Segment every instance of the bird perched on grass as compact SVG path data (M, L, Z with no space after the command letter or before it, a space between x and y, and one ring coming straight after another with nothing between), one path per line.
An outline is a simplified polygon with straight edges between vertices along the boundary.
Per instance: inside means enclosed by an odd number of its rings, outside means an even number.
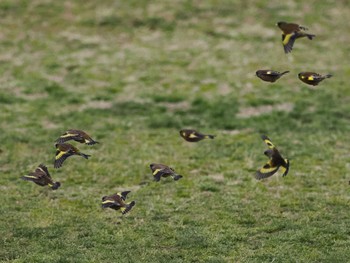
M181 137L183 137L186 141L191 142L197 142L207 138L214 139L215 136L213 135L206 135L199 132L195 130L191 129L184 129L180 130L180 132Z
M285 74L289 73L289 71L285 71L281 73L277 71L269 70L260 70L256 71L257 78L258 77L263 80L268 82L272 82L272 83L279 79L279 78Z
M283 177L287 175L289 170L289 160L283 158L277 149L271 141L266 135L262 135L261 137L267 145L269 149L264 152L264 153L270 160L260 169L256 172L256 179L260 180L271 176L277 172L280 167L283 171Z
M69 157L73 155L78 155L83 157L86 159L87 159L91 156L80 152L77 148L72 145L68 143L57 143L59 144L55 144L56 150L56 154L54 164L54 168L60 168L65 160Z
M324 75L324 76L317 73L311 72L302 72L298 74L299 79L305 83L311 85L315 86L319 84L322 81L327 78L329 78L333 76L330 74Z
M27 181L31 181L38 185L42 186L46 186L47 185L53 190L55 190L59 188L61 184L59 183L61 182L54 182L51 177L47 168L44 164L40 164L35 170L34 172L29 173L29 174L22 177L20 178Z
M283 31L282 36L282 43L284 47L284 50L286 54L291 52L292 51L295 40L299 38L306 37L310 40L311 40L316 36L312 34L305 33L306 30L308 30L307 28L294 23L289 23L281 21L277 23L277 26Z
M170 176L176 181L183 177L182 175L177 174L173 168L166 166L168 165L152 163L151 165L150 163L150 168L152 171L154 178L154 180L158 182L159 181L161 177L166 177Z
M125 202L127 197L127 194L131 192L129 191L125 191L123 192L119 192L115 194L108 196L103 196L102 199L102 207L105 208L110 208L116 210L121 210L122 214L126 214L127 213L132 209L135 204L135 201L134 201L127 203Z
M56 143L64 143L67 141L72 140L76 141L80 143L84 143L88 145L92 145L100 142L98 142L94 140L85 132L81 130L73 129L69 129L56 140Z

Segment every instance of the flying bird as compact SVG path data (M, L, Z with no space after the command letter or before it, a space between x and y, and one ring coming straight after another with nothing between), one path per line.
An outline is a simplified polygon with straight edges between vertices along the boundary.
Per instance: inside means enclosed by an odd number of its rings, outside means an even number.
M125 202L127 197L127 194L131 192L129 191L125 191L123 192L119 192L115 194L108 196L103 196L102 199L102 208L110 208L116 210L121 210L122 214L126 214L127 213L132 209L135 204L135 201L134 201L127 203Z
M299 38L306 37L310 40L312 40L315 36L316 35L306 33L305 31L309 30L307 28L294 23L289 23L281 21L277 23L277 25L282 31L282 43L286 54L291 52L292 51L295 40Z
M94 140L85 132L81 130L73 129L69 129L56 140L56 143L64 143L70 140L72 140L76 141L80 143L84 143L88 145L92 145L100 142L98 142Z
M186 141L191 142L197 142L202 140L205 139L209 138L210 139L214 139L215 136L213 135L206 135L199 132L193 129L184 129L180 130L180 132L181 137L183 137Z
M56 154L54 164L54 168L60 168L65 160L69 157L73 155L77 155L81 156L86 159L87 159L91 156L80 152L77 148L72 145L68 143L57 143L59 144L55 144L56 150Z
M34 172L29 173L29 174L22 177L20 178L27 181L31 181L38 185L42 186L46 186L47 185L53 190L55 190L59 188L61 184L59 183L61 182L54 182L51 177L47 168L44 164L40 164L35 170Z
M154 178L154 180L158 182L159 181L161 177L166 177L170 176L176 181L183 177L182 175L177 174L173 168L166 166L168 165L152 163L151 165L150 163L150 168L152 171Z
M258 77L263 80L268 82L272 82L272 83L279 79L279 78L285 74L289 73L289 71L285 71L281 73L277 71L269 70L260 70L256 71L257 78Z
M289 170L289 160L283 158L277 149L271 141L266 135L262 135L261 137L268 147L269 149L264 152L264 153L268 158L269 156L269 161L260 169L256 172L256 179L260 180L261 179L267 178L271 176L277 172L280 167L283 171L283 177L287 175Z
M327 78L331 78L332 76L331 74L321 75L317 73L311 72L302 72L298 74L299 79L305 83L311 85L315 86L319 84L322 81Z

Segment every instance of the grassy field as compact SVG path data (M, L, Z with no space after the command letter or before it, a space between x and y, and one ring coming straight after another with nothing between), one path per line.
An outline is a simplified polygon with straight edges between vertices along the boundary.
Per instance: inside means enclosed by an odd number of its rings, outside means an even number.
M346 1L282 1L276 0L228 1L135 1L104 1L0 0L0 107L0 141L1 196L0 207L0 262L289 262L349 262L350 240L350 145L349 141L350 123L350 35L350 4ZM88 160L78 157L70 157L59 170L53 169L54 140L68 128L84 129L101 144L91 146L76 144L82 152L93 156ZM289 176L282 178L280 174L258 182L253 175L268 159L262 153L267 149L259 134L267 134L291 164ZM318 36L312 41L305 39L297 40L292 53L286 56L283 51L280 31L274 24L283 20L302 24ZM101 210L101 197L122 190L131 190L128 200L136 200L135 208L126 217L111 209ZM33 170L41 163L46 164L54 179L62 183L56 192L19 179ZM185 177L175 183L169 178L155 183L148 165L153 162L168 164ZM194 128L203 132L216 135L216 139L193 143L185 142L177 132L182 128ZM315 87L304 84L296 77L300 71L313 71L335 75ZM288 74L273 84L261 81L254 75L257 69L290 70Z

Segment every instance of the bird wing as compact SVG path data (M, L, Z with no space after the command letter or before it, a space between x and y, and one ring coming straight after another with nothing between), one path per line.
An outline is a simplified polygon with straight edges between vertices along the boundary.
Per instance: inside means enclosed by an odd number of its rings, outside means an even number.
M282 174L283 177L287 175L289 171L289 160L285 159L284 160L286 164L286 166L282 166L283 176Z
M287 53L291 52L296 38L296 33L294 32L290 34L282 34L282 45L283 43L285 53Z
M276 149L276 148L269 138L265 135L261 135L261 137L268 147L270 149Z
M57 150L56 153L54 164L54 168L58 168L62 166L63 162L70 156L72 155L69 151L65 152L66 151L61 151Z
M81 136L80 135L79 133L71 131L67 131L59 137L56 141L58 143L63 143L67 141L72 140L78 139L79 140Z
M119 195L122 199L123 200L125 201L127 197L127 195L132 191L124 191L116 194Z
M280 74L281 73L274 71L269 70L265 72L266 75L271 76L275 76L276 77L280 75Z
M201 136L197 133L193 132L189 135L189 138L198 138Z
M256 172L256 179L260 180L261 179L267 178L271 176L275 173L276 173L279 168L279 166L274 165L274 164L271 160L265 164L261 169Z
M44 173L50 178L51 178L51 176L47 168L44 164L40 164L37 169L38 170L39 170Z

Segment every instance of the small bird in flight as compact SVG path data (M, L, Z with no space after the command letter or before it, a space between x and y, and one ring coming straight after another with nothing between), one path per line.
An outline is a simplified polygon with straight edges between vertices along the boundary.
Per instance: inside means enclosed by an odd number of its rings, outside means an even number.
M72 145L68 143L58 143L60 144L55 144L56 150L56 154L54 164L54 168L60 168L65 160L69 157L73 155L77 155L81 156L86 159L87 159L91 156L80 152L77 148Z
M176 181L183 177L182 175L177 174L173 168L166 166L168 165L152 163L150 166L151 169L154 177L154 180L158 182L159 181L161 177L166 177L170 176Z
M308 30L307 28L294 23L289 23L281 21L277 23L277 26L283 31L282 36L282 43L284 47L284 50L286 54L291 52L292 51L295 40L299 38L306 37L310 40L312 40L315 36L316 35L306 33L305 31Z
M193 129L182 129L181 131L180 129L180 134L186 141L191 142L197 142L207 138L214 139L215 136L213 135L206 135L199 132Z
M315 86L319 84L322 81L327 78L331 78L332 76L331 74L321 75L317 73L311 72L300 72L298 75L299 79L305 83L311 85Z
M267 178L271 176L277 172L280 167L283 171L283 177L287 175L289 170L289 160L283 158L277 149L271 141L266 135L262 135L261 137L268 147L269 149L264 152L264 153L268 158L269 156L269 161L260 169L256 172L256 179L260 180L261 179Z
M123 192L119 192L115 194L108 196L103 196L102 199L102 208L110 208L115 210L119 210L120 209L123 215L127 213L132 209L135 204L135 201L134 201L127 203L125 202L127 197L127 194L131 192L129 191L125 191Z
M46 186L47 185L53 190L55 190L59 188L61 184L59 183L61 182L54 182L51 177L47 168L44 164L40 164L35 170L34 172L29 173L29 174L22 177L20 178L27 181L31 181L38 185L42 186Z
M56 143L64 143L70 140L72 140L76 141L80 143L84 143L88 145L92 145L100 142L98 142L94 140L85 132L81 130L73 129L69 129L56 140Z
M277 71L269 70L260 70L256 71L257 78L258 77L263 80L268 82L272 82L272 83L279 79L279 78L285 74L289 73L289 71L285 71L281 73Z

